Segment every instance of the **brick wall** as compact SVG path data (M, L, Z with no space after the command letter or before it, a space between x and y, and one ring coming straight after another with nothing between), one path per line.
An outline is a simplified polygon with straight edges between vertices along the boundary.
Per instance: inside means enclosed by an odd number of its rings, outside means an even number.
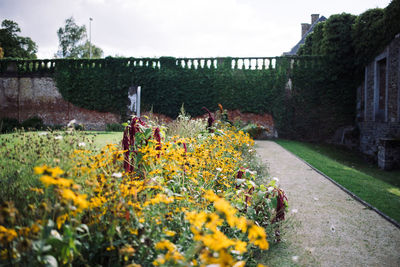
M84 125L87 130L104 130L106 125L110 123L120 123L120 116L115 114L99 112L77 107L63 99L57 88L53 79L49 77L22 77L18 78L12 77L0 77L0 117L5 117L16 118L21 122L31 117L36 116L41 117L46 125L65 125L70 121L74 119L80 124Z

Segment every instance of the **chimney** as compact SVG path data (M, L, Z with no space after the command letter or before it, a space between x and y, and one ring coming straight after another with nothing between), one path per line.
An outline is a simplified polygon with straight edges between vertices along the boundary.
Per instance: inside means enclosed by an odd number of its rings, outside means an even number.
M319 18L319 14L311 14L311 24L314 24Z
M303 38L303 37L307 32L310 28L311 26L311 24L305 23L301 23L301 38Z

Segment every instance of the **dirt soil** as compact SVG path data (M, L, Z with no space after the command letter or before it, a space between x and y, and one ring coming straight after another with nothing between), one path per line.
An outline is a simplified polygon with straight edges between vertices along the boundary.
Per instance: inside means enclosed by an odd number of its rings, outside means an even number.
M291 259L293 265L306 266L400 266L400 230L376 213L352 198L338 187L277 144L271 141L256 141L256 148L263 161L268 165L270 176L278 178L281 188L286 192L289 202L289 210L288 219L292 228L286 231L285 239L292 254Z

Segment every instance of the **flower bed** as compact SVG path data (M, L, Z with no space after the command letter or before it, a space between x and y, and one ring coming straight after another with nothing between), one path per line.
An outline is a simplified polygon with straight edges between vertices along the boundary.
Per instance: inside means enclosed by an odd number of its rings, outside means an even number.
M0 221L0 234L1 264L57 265L174 266L204 266L215 264L222 266L256 266L255 252L269 248L270 243L279 240L279 222L283 220L286 203L285 195L275 184L275 180L265 183L258 173L249 169L254 158L253 140L247 135L220 121L210 127L205 120L196 121L196 125L203 123L203 130L191 136L168 136L166 127L153 127L151 122L145 123L135 117L124 133L123 150L116 145L107 145L98 153L77 148L71 156L74 167L66 172L56 166L36 166L35 171L43 186L30 189L38 193L43 201L29 204L30 212L23 219L11 202L2 203Z

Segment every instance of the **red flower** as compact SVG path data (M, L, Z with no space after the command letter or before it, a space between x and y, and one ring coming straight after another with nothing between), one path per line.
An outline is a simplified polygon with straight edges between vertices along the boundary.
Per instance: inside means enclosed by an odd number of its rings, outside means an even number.
M124 153L124 168L126 172L133 172L134 154L138 153L135 150L135 135L137 132L141 132L139 125L145 126L145 124L140 118L134 117L131 121L130 125L128 125L125 129L123 137L122 144L124 150L128 150Z

